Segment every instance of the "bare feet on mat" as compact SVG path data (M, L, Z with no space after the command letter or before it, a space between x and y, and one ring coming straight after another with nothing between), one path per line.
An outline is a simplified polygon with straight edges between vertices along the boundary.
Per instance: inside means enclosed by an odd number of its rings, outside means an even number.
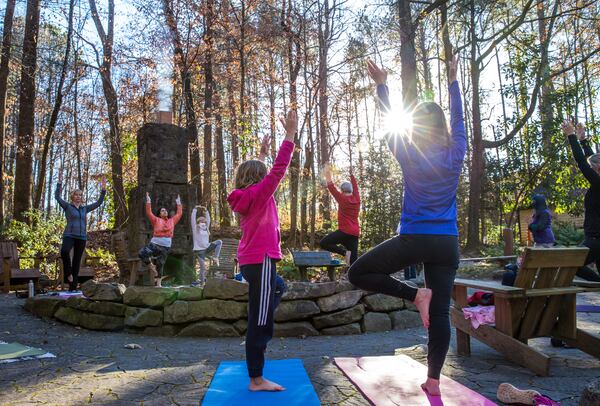
M432 292L431 289L425 288L419 288L417 294L415 298L414 303L417 308L419 312L425 328L429 328L429 308L432 296Z
M425 383L421 384L421 388L428 394L432 396L441 396L439 380L434 379L428 377Z
M251 391L282 391L286 389L278 384L265 379L262 376L257 378L250 378L250 384L248 388Z

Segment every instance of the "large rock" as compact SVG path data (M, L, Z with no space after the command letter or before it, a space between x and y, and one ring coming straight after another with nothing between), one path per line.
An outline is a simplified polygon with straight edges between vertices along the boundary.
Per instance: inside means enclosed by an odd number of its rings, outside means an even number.
M579 406L595 406L600 405L600 379L596 379L589 383L582 393L579 402Z
M235 337L240 336L232 324L219 321L202 321L188 325L179 332L178 336L207 337Z
M179 331L179 327L174 325L165 324L160 326L152 326L146 327L143 331L143 335L159 336L163 337L168 336L176 336Z
M241 319L232 324L236 330L240 335L245 334L246 330L247 332L247 327L248 323L246 319Z
M324 312L332 312L337 310L350 308L356 305L361 298L363 294L363 292L359 290L355 290L351 291L346 291L335 294L331 296L319 298L317 301L319 308Z
M56 312L66 301L62 298L54 296L35 296L27 299L24 305L24 308L31 313L39 317L52 318Z
M161 325L163 320L163 311L153 310L148 308L130 307L128 306L125 313L125 318L124 322L126 326L135 327L148 327L152 326L156 327Z
M418 312L418 310L414 303L407 300L405 302L405 306L406 310L408 310L414 312Z
M178 290L178 300L195 301L202 300L203 296L203 289L199 287L179 287Z
M350 324L334 327L326 328L320 331L322 335L346 335L361 334L361 326L357 323Z
M280 303L275 312L274 316L275 322L280 322L294 320L303 320L320 313L320 309L315 302L308 300L297 300L295 301L289 301Z
M124 319L120 317L109 316L85 312L73 308L65 307L60 307L55 314L55 318L64 322L74 325L78 325L87 329L106 331L114 331L123 329L124 325Z
M314 283L306 282L289 282L286 287L286 292L282 295L282 300L288 300L309 299L322 297L331 295L335 293L337 285L337 282Z
M229 320L237 320L247 317L247 304L243 302L229 301L214 299L209 300L195 301L176 301L164 309L164 319L166 323L177 324L206 319Z
M275 323L274 330L274 337L291 337L314 336L319 335L319 332L314 328L310 322L304 321L298 322Z
M422 321L418 312L416 312L405 310L398 310L400 311L391 312L389 315L392 322L392 326L394 330L404 329L423 326Z
M315 317L313 320L315 327L320 330L322 328L340 325L353 323L361 320L365 312L364 305L360 304L349 309L343 310L339 312L329 314Z
M390 331L392 328L392 323L390 317L387 313L369 312L364 315L362 323L362 328L364 332L373 332Z
M336 286L335 293L344 292L344 291L355 290L356 288L354 285L347 280L342 280L338 281Z
M129 286L125 292L123 297L123 301L126 305L131 306L158 308L162 308L174 302L177 298L177 290L173 288L162 288L143 286Z
M382 294L375 294L364 297L362 301L366 306L369 311L380 312L388 312L396 310L404 309L404 300L400 298L395 297Z
M248 300L248 284L231 279L208 278L204 287L204 299L217 299Z
M103 301L122 302L124 293L126 289L125 285L112 283L99 283L92 279L87 281L80 286L83 294L90 299L98 301Z
M65 306L83 311L99 314L121 317L125 315L126 306L120 303L101 301L94 301L81 297L70 297L65 302Z

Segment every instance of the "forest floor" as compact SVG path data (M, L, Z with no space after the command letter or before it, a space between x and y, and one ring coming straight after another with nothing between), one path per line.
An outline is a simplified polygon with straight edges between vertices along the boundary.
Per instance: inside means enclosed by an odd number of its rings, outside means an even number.
M220 360L240 360L244 358L243 338L203 339L199 338L159 337L89 331L34 317L22 308L24 300L0 293L0 341L15 342L42 348L56 354L55 358L0 364L0 405L29 405L34 404L69 405L91 404L114 405L198 405L205 393ZM494 400L498 383L509 382L521 387L534 388L558 400L565 406L577 405L582 390L594 378L600 377L600 365L597 360L575 349L552 348L547 339L530 340L533 346L552 356L551 377L540 377L512 363L491 349L473 340L471 357L457 357L454 336L443 373ZM366 356L406 354L422 363L426 362L425 348L426 334L422 327L405 330L338 337L322 336L303 339L289 338L275 339L270 343L267 356L271 359L294 357L301 358L323 405L365 405L369 404L331 361L338 356ZM600 335L600 314L578 313L580 327ZM579 294L579 302L600 305L600 294ZM127 343L138 343L142 349L132 350L123 348Z

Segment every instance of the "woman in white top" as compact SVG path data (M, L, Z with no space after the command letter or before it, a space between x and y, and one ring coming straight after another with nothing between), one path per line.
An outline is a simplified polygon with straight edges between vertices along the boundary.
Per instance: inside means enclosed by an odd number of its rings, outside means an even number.
M206 256L210 254L216 266L219 266L219 260L222 243L222 240L217 240L210 243L209 238L210 216L208 210L202 206L197 206L192 210L191 219L191 224L193 239L193 251L197 254L200 267L200 274L196 284L204 285L206 268L205 264ZM198 217L197 216L198 209L205 214Z

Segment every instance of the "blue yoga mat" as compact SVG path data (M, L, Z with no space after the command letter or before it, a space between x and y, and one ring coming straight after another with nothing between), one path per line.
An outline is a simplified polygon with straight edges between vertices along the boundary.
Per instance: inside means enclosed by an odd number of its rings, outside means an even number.
M585 312L596 313L600 313L600 306L590 305L577 305L576 307L576 311L579 312Z
M299 405L306 406L321 404L300 359L287 359L283 360L266 361L264 371L265 377L284 386L287 390L280 392L252 392L248 390L249 379L245 361L224 361L220 363L202 402L202 406L244 405L269 405L288 406Z

